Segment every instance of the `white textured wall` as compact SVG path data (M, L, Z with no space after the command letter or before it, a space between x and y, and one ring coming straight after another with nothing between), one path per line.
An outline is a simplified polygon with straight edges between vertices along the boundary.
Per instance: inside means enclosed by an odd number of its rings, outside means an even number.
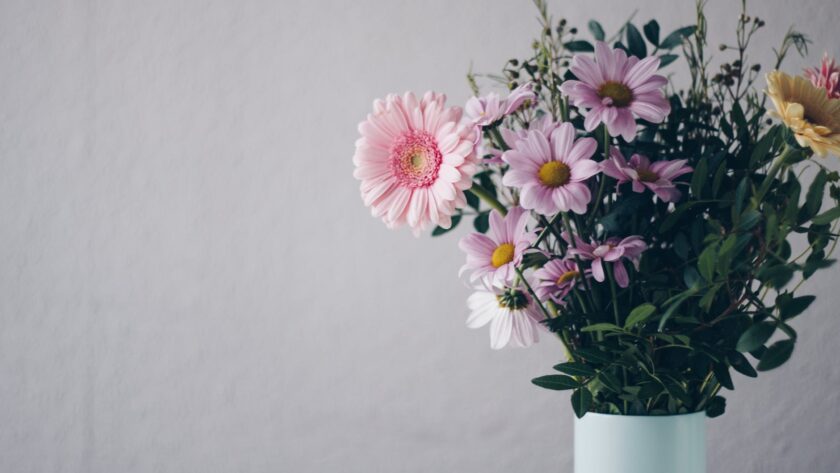
M377 95L408 89L446 91L457 104L468 97L463 75L472 60L477 71L494 71L509 57L527 52L536 24L530 2L524 1L77 1L1 0L0 15L0 472L571 472L571 412L565 395L539 390L528 383L560 358L560 348L548 342L529 350L490 351L486 332L464 328L466 290L455 278L462 259L454 236L433 240L388 231L363 208L351 172L355 127ZM710 472L836 472L840 457L840 376L836 344L840 331L837 267L804 286L821 297L796 324L801 337L792 363L755 381L738 377L726 417L710 422ZM753 1L768 25L756 50L768 51L791 22L808 30L816 42L810 58L815 62L824 48L838 55L836 0ZM592 15L614 28L634 10L626 1L554 1L554 10L582 27ZM639 0L637 19L659 17L664 30L692 22L692 1ZM712 37L729 34L737 13L723 0L711 1ZM790 61L794 73L806 62Z

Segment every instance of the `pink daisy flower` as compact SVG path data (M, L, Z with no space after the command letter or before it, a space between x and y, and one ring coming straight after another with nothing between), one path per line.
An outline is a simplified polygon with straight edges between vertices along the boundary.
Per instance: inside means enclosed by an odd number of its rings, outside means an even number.
M460 123L463 114L459 107L446 108L444 95L428 92L419 101L412 92L402 96L390 95L384 100L375 100L373 113L358 125L361 136L357 141L353 161L356 167L353 175L361 181L361 195L366 206L370 207L373 215L381 218L389 228L395 228L407 223L416 234L435 225L447 228L451 226L451 217L457 209L466 205L464 191L472 186L472 177L477 169L474 149L475 127Z
M465 105L465 118L471 123L480 127L491 125L506 116L514 112L529 100L533 102L536 96L532 89L534 85L527 83L520 86L513 90L506 99L501 99L498 93L492 92L481 97L471 97Z
M539 281L534 288L535 293L539 299L544 301L550 299L559 304L564 304L563 300L584 276L588 276L591 271L582 272L575 261L570 259L554 259L545 264L543 267L535 271L533 275L535 280Z
M528 129L518 129L516 130L500 127L499 130L506 144L513 145L516 141L526 139L529 131L540 131L544 136L549 137L553 131L559 127L561 123L553 121L551 115L546 115L530 123ZM501 155L501 151L496 150L500 156Z
M543 328L541 322L544 318L542 312L525 290L518 288L480 288L468 298L467 305L471 312L466 323L469 328L479 328L490 323L490 340L492 349L500 349L506 346L519 347L527 347L539 341L539 331Z
M652 191L664 202L677 202L681 196L673 181L678 177L693 171L691 167L686 165L687 160L659 161L653 163L645 156L638 154L633 154L628 162L618 149L613 147L610 153L610 159L602 163L602 172L607 175L616 179L619 185L628 182L632 182L632 188L634 192L641 193L648 189Z
M511 283L516 273L515 269L522 261L523 254L531 245L535 239L534 234L525 230L530 215L519 207L513 207L504 218L494 210L490 213L489 224L489 229L486 235L479 233L472 233L462 238L459 242L459 248L467 254L466 264L460 269L460 275L470 270L470 281L474 282L483 278L488 284L498 286Z
M583 259L591 261L591 268L593 279L602 283L605 279L604 263L613 263L613 271L616 281L620 287L624 288L629 285L629 276L623 263L623 259L629 260L638 271L641 253L648 248L640 236L631 236L623 239L615 237L610 238L602 243L593 242L587 243L575 236L575 247L569 247L568 254L572 256L578 256Z
M579 54L574 56L570 69L578 79L564 82L560 87L561 91L570 98L576 107L586 109L584 126L587 131L594 131L601 122L605 124L611 136L621 136L628 142L634 138L636 130L635 116L653 123L661 123L670 112L670 105L660 89L668 82L665 77L655 74L660 64L660 59L652 56L641 60L634 56L628 57L622 49L610 49L605 42L595 42L595 59Z
M503 185L521 188L520 203L525 209L532 209L544 215L551 215L561 211L566 212L570 210L579 214L584 214L591 199L591 193L585 181L600 171L599 165L591 159L597 147L596 141L590 137L576 140L574 127L569 123L562 123L548 137L538 130L529 130L524 139L519 139L512 145L512 149L503 154L502 159L511 166L503 178Z
M826 89L828 98L833 99L840 99L840 69L833 58L829 58L828 54L825 52L820 67L814 67L809 69L805 69L804 74L812 83L816 87Z

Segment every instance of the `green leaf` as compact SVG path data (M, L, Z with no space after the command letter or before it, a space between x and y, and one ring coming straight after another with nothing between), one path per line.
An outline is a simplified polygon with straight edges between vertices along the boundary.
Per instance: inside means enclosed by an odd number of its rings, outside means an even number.
M727 356L727 360L736 371L749 377L757 377L757 373L748 360L744 355L736 351L732 351Z
M805 203L800 211L798 222L801 224L806 222L816 215L817 215L820 209L821 208L827 182L827 174L822 168L814 179L806 195L806 199Z
M675 61L679 58L679 56L674 54L664 54L659 56L660 60L659 69L661 69L669 65Z
M710 282L714 280L715 267L717 262L718 250L717 245L711 245L706 247L699 257L697 266L700 273L703 278Z
M721 415L725 412L726 404L726 400L721 396L716 396L711 399L706 408L706 413L707 417L712 418L717 417Z
M748 128L747 121L743 110L739 102L735 101L732 106L730 117L732 120L733 124L735 124L740 132L742 132Z
M574 376L580 376L587 377L595 375L595 370L585 364L576 362L567 362L565 363L557 364L552 368L558 371Z
M593 400L592 395L587 388L581 388L574 391L571 397L572 406L575 413L578 418L582 418L590 408Z
M750 156L750 167L753 168L765 162L767 159L771 148L774 143L780 128L776 127L773 127L757 142Z
M458 224L461 220L462 216L461 214L457 214L452 216L451 220L451 224L449 228L445 228L438 226L433 230L431 235L434 237L442 235L454 229Z
M732 139L733 137L733 132L732 128L730 124L723 115L720 119L720 126L721 130L727 138Z
M737 221L740 217L743 207L747 191L749 189L750 181L749 177L744 177L739 183L736 189L732 210L733 220Z
M738 230L743 231L748 231L752 229L760 222L762 217L761 213L756 210L751 209L744 212L741 216L740 221L738 225Z
M788 172L788 181L791 189L787 192L788 196L785 209L783 215L783 220L792 224L796 224L799 201L801 193L801 186L793 172Z
M812 225L824 225L832 223L835 219L840 218L840 206L838 206L823 213L818 215L812 219Z
M776 298L776 304L779 308L780 316L781 320L787 320L799 315L807 309L814 301L816 297L812 295L793 297L789 294L785 293Z
M779 265L769 266L765 265L760 268L757 275L760 281L770 284L773 288L778 289L783 287L792 279L794 272L793 265L780 264Z
M594 347L587 347L583 348L580 348L575 351L579 358L583 358L590 363L594 362L604 364L610 364L613 360L612 356L608 353Z
M595 20L590 20L588 24L589 31L591 32L594 38L598 41L604 41L605 37L605 33L603 28L600 23Z
M723 283L717 283L712 286L703 296L698 303L698 305L708 312L715 299L715 297L723 285Z
M693 286L689 289L665 302L666 304L670 303L670 305L663 315L659 322L658 331L662 332L666 323L684 301L698 292L698 286Z
M617 393L621 392L621 383L616 376L606 371L602 371L598 374L597 378L606 388L612 391Z
M643 29L645 36L651 44L658 46L659 44L659 38L660 28L658 22L655 20L651 20L643 26Z
M552 390L566 390L579 388L581 384L569 376L559 375L546 375L533 379L532 383L540 387Z
M484 212L477 215L473 221L473 225L476 231L483 234L487 232L489 228L489 212Z
M787 339L776 342L768 348L762 356L756 368L759 371L767 371L775 368L785 363L790 357L794 349L795 341L791 339Z
M716 363L713 367L713 372L715 377L720 384L722 386L730 390L734 390L734 385L732 381L731 377L729 373L729 367L724 364L720 364Z
M667 36L658 46L662 49L671 49L682 44L683 40L694 33L696 30L696 26L692 25L678 29Z
M594 47L589 41L581 40L574 40L576 41L571 41L564 44L565 50L572 52L594 52Z
M753 325L742 334L736 345L736 350L740 352L750 352L764 345L769 339L775 331L777 325L773 322L765 321Z
M813 275L816 271L830 267L837 261L833 259L819 259L817 260L807 261L803 269L803 275L806 279Z
M645 303L634 308L625 321L624 328L627 329L645 321L656 311L656 307L653 304Z
M647 56L647 50L644 39L637 28L631 23L627 23L626 28L626 35L629 49L632 54L640 58L643 58Z
M611 323L596 323L582 328L580 332L586 332L609 331L624 331L621 327Z
M738 241L738 236L734 234L730 234L723 242L720 247L716 264L717 270L720 274L726 275L728 273L733 257L736 256L735 251Z
M692 193L695 197L700 198L702 194L703 187L708 176L708 159L704 156L698 163L693 173L690 188Z

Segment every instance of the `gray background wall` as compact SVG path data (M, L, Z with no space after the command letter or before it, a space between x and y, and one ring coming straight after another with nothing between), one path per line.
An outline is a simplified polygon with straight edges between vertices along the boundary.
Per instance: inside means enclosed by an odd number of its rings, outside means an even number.
M487 332L465 329L467 289L455 277L462 260L454 235L434 240L388 231L363 208L351 172L356 123L366 115L372 99L392 91L448 91L452 103L462 103L469 94L463 77L471 61L477 71L495 72L507 58L526 53L537 28L533 7L526 1L86 1L1 0L0 17L0 472L571 472L572 416L566 395L539 390L528 383L562 357L560 348L549 341L529 350L490 351ZM755 381L738 376L726 416L709 422L710 472L835 472L840 461L840 373L836 345L840 330L837 266L808 283L804 289L821 297L797 323L801 338L792 363ZM807 30L815 42L809 61L790 60L791 73L818 59L824 49L840 55L836 38L840 10L835 0L754 1L754 11L768 23L754 51L765 61L790 23ZM634 11L627 1L552 1L553 10L583 28L593 15L613 29ZM638 0L637 20L658 17L665 30L693 22L693 1ZM737 14L733 2L713 0L709 8L712 49L731 33Z

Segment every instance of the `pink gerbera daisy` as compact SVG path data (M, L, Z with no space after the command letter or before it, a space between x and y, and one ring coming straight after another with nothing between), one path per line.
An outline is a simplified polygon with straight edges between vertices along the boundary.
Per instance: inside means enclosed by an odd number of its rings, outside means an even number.
M515 268L521 263L524 252L530 247L536 236L526 230L529 214L519 207L513 207L503 219L495 210L491 212L489 220L489 229L486 235L479 233L472 233L462 238L459 243L459 248L467 254L466 264L461 268L461 274L470 270L470 280L474 282L483 277L488 284L498 286L512 282L516 273Z
M826 90L828 98L833 99L840 99L840 67L837 66L834 59L829 57L825 52L820 67L813 67L804 71L805 76L810 80L815 87L821 88Z
M651 163L647 157L639 154L633 154L628 162L615 146L610 153L610 159L602 163L602 170L604 174L617 179L619 185L628 182L632 182L632 188L634 192L641 193L648 189L652 191L664 202L677 202L681 196L673 181L678 177L693 171L691 167L686 165L687 160L660 161Z
M533 275L535 280L539 281L534 289L539 299L544 301L550 299L559 304L564 304L563 300L584 276L584 272L582 272L575 261L571 259L554 259L545 264L543 267L535 271ZM591 272L587 269L586 276Z
M641 60L634 56L629 57L622 49L610 49L605 42L595 42L595 60L587 56L580 54L574 56L570 69L578 79L564 82L559 89L572 100L575 106L586 109L584 126L587 131L593 131L601 123L605 124L611 136L621 136L628 142L634 138L636 130L635 116L653 123L661 123L670 112L670 105L660 89L668 82L665 77L655 74L660 64L660 59L653 56Z
M502 159L511 166L503 178L503 185L521 188L521 205L526 209L532 209L544 215L551 215L561 211L566 212L570 210L579 214L585 213L592 194L584 181L599 172L599 165L591 159L597 147L596 141L590 137L576 140L574 127L569 123L559 125L548 138L540 130L529 130L524 139L519 139L512 145L512 149L503 154Z
M469 328L479 328L490 323L490 334L491 348L500 349L506 346L519 347L527 347L539 341L539 332L542 328L540 322L545 319L539 308L526 291L520 288L499 288L489 287L477 289L468 299L467 304L471 312L466 323Z
M601 243L596 242L588 243L575 236L575 246L569 248L569 255L578 256L583 259L591 261L591 268L593 279L602 283L605 279L604 263L612 263L614 276L616 281L620 287L624 288L629 285L629 276L622 260L626 259L630 261L638 271L641 254L648 248L640 236L631 236L623 239L612 237ZM563 236L568 239L568 235Z
M476 170L474 147L476 129L466 124L460 124L463 112L457 107L446 108L444 95L428 92L419 101L412 92L402 96L390 95L384 100L375 100L373 113L358 125L362 136L357 141L353 161L356 167L353 175L361 181L361 192L365 205L371 207L374 217L381 217L390 229L407 223L416 234L434 225L449 228L455 210L466 205L464 193L472 184L472 177Z

